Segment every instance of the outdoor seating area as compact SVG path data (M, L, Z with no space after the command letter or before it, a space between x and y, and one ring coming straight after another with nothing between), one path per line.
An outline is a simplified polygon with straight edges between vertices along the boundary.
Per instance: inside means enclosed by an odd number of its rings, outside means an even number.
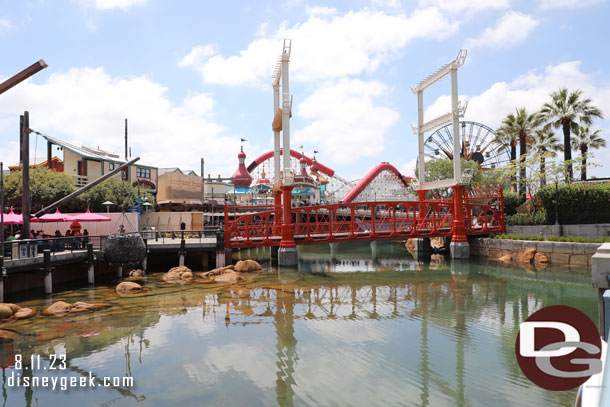
M29 234L24 234L22 214L15 214L12 207L9 213L4 215L2 220L3 236L3 248L2 252L5 259L15 259L31 257L35 257L47 249L54 253L66 251L84 250L93 239L87 228L83 228L81 222L85 224L92 222L110 222L110 217L90 212L88 208L84 213L73 215L62 214L58 209L54 213L46 214L38 218L30 219L31 230ZM46 232L42 229L38 229L35 225L43 223L56 223L56 229L53 234ZM59 228L59 222L70 222L69 228L62 234ZM100 241L97 236L95 240Z

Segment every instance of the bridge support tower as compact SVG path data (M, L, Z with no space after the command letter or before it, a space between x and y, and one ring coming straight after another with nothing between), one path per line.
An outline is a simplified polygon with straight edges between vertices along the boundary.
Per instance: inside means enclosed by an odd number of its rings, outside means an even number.
M291 199L291 192L294 186L290 185L282 185L281 187L283 199L283 220L281 228L282 228L282 237L278 254L278 264L281 266L296 266L298 263L298 255L294 238L294 232L292 222Z
M450 253L452 258L457 259L468 259L470 256L470 246L466 235L463 204L464 185L453 185L454 194L453 201L454 205L453 212L453 234L450 246Z

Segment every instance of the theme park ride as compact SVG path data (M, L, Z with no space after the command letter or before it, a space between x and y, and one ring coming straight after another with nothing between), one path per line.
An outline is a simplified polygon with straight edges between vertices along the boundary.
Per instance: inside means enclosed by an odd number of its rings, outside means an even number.
M381 163L361 180L351 183L337 176L332 169L290 148L290 125L292 97L289 93L289 65L291 46L290 40L284 40L283 50L273 75L274 115L272 126L274 133L274 150L264 154L253 161L247 169L249 173L266 161L273 160L274 176L273 188L274 206L248 206L248 213L240 213L240 207L225 205L225 248L240 248L266 246L279 247L278 262L281 266L292 266L298 263L296 244L367 240L417 238L419 247L429 243L429 237L446 236L451 238L451 255L455 258L469 258L468 235L483 235L505 231L502 191L498 186L464 191L473 175L461 170L461 160L453 158L455 152L460 151L459 156L477 161L481 168L491 168L503 162L492 130L476 123L464 122L461 133L459 119L464 113L467 104L458 102L457 70L465 61L467 51L461 50L455 59L412 88L418 99L418 124L414 128L418 138L418 180L407 179L389 163ZM292 194L299 164L307 164L317 179L334 179L340 186L327 194L328 200L322 204L293 207ZM451 113L424 122L423 91L446 75L451 75ZM431 182L425 182L426 143L425 134L437 130L428 139L428 158L435 157L437 150L453 161L453 178ZM426 191L439 188L452 188L453 196L447 199L426 199ZM337 201L342 187L346 193ZM280 149L280 130L283 137L283 144ZM280 106L280 79L282 97ZM445 126L451 124L451 133ZM411 191L417 191L418 200Z

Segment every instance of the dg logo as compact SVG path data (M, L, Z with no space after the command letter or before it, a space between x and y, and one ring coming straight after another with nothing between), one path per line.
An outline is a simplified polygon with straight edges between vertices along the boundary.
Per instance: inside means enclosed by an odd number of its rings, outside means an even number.
M520 330L516 340L516 356L521 369L527 378L537 385L545 389L555 391L562 391L574 389L602 370L601 353L601 339L595 324L582 312L569 306L557 305L543 308L528 317L526 321L520 324Z

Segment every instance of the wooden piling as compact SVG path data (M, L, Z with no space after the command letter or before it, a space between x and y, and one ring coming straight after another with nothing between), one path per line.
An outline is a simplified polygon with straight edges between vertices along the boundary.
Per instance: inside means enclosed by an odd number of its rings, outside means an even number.
M120 280L118 281L122 281L123 273L123 265L121 264L118 265L117 274L117 278Z
M45 249L43 252L43 256L44 278L44 290L45 294L52 294L52 276L51 257L51 253L49 249Z
M185 260L185 256L186 252L185 247L185 242L184 237L182 237L180 245L179 256L179 266L184 266Z
M88 284L93 285L95 282L95 257L93 249L93 244L88 242L87 247L88 271Z
M143 239L146 249L146 254L144 258L141 263L141 268L145 273L147 270L147 260L148 252L147 239Z

